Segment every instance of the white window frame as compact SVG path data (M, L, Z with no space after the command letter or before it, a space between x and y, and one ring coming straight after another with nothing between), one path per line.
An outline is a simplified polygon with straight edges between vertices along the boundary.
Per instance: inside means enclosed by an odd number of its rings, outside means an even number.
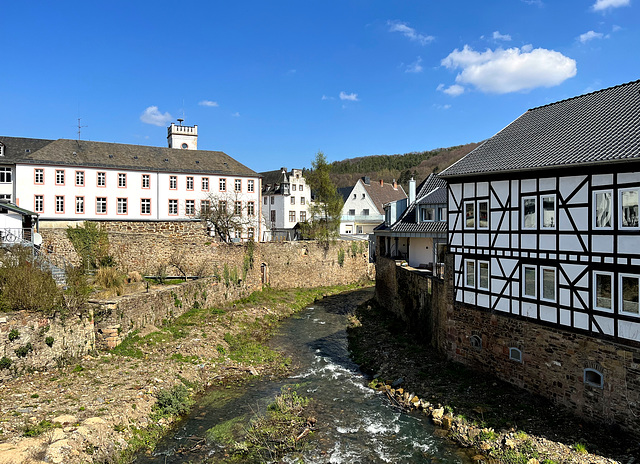
M141 188L145 189L149 189L150 187L150 175L148 174L143 174L142 177L142 183Z
M75 199L75 210L76 214L84 214L85 210L84 200L84 196L76 196Z
M254 180L248 180L247 183L247 190L249 193L253 193L254 192L254 188L255 182Z
M477 201L476 210L476 228L480 230L488 230L490 225L490 217L489 204L489 200L479 200ZM480 219L480 204L486 204L487 219L486 220L486 226L481 226Z
M106 187L106 172L100 171L101 172L97 172L97 175L96 182L97 187Z
M178 199L168 199L168 214L173 216L177 216L179 213Z
M602 372L596 369L590 368L585 368L583 372L583 382L588 385L593 387L602 389L604 385L604 376ZM593 375L589 374L596 374L600 380L598 384L592 380Z
M127 184L127 177L126 173L118 173L118 187L121 188L126 188Z
M177 176L171 175L169 178L169 189L172 190L176 190L177 188Z
M593 304L594 308L598 310L612 313L614 310L615 297L614 286L614 274L610 272L594 270L592 274ZM611 307L608 308L599 306L598 303L598 277L599 275L608 277L610 280L610 291L611 289L610 303Z
M475 260L469 259L464 259L464 286L468 288L476 288L476 264ZM472 283L468 283L470 278L473 280ZM469 265L471 265L473 269L469 270Z
M34 211L38 213L43 213L44 211L44 195L35 195L34 200Z
M235 179L234 182L234 192L242 192L242 180L240 179Z
M635 274L620 273L618 278L619 310L618 312L621 314L630 315L640 317L640 300L638 304L639 311L637 312L625 311L624 306L624 295L623 278L634 278L638 280L639 294L639 301L640 299L640 276Z
M490 265L489 261L478 261L477 266L477 270L478 274L477 279L477 288L484 290L490 290L490 282L491 278L490 271ZM486 287L482 287L482 274L481 270L483 265L486 265L487 279L487 283Z
M34 177L34 183L37 184L44 184L44 169L42 168L35 168Z
M557 205L557 199L555 194L544 194L540 196L539 206L540 204L540 225L541 229L551 230L555 230L557 227L557 215L558 217L557 210L558 210ZM547 226L544 225L544 216L545 212L544 207L544 198L553 198L553 225Z
M201 186L203 191L209 191L209 178L207 177L202 177L201 182Z
M96 214L107 214L107 197L96 197Z
M185 214L189 216L191 216L195 215L195 200L191 199L187 199L186 201L185 199Z
M593 192L593 228L599 230L610 230L613 228L614 216L614 195L613 191L609 189L610 190L599 190ZM609 207L609 226L597 226L597 198L599 194L604 194L609 193L610 202Z
M521 199L521 226L523 230L533 230L537 229L538 213L538 200L537 196L532 196L523 196ZM525 219L526 218L525 211L525 202L528 200L534 200L535 206L535 212L533 216L535 223L531 226L525 226Z
M56 169L58 170L55 170L55 185L65 185L65 171L60 169Z
M540 266L540 279L538 279L540 284L539 294L540 296L540 300L548 302L556 302L557 300L558 289L557 288L557 268L550 266ZM551 270L553 273L553 298L545 297L544 284L544 278L545 272L550 272Z
M475 201L465 201L464 204L463 208L464 208L463 212L464 216L464 229L471 230L475 229L476 223L477 214L476 213L476 205ZM471 225L468 224L469 218L467 217L467 213L468 207L471 207L473 211L473 224Z
M127 215L128 213L128 199L123 197L119 197L116 202L117 208L116 210L117 214L123 215Z
M619 190L619 205L618 209L619 213L619 225L622 230L635 230L640 229L640 221L638 217L638 213L640 212L640 189L636 188L624 188ZM624 192L636 192L638 199L638 207L636 211L636 215L635 220L637 224L635 225L631 225L623 226L623 200L622 200Z
M147 198L142 198L141 200L141 204L140 206L141 210L140 214L143 215L147 215L151 214L151 199Z
M79 171L75 171L75 186L85 186L85 171L81 170L77 170Z
M65 197L62 195L56 195L55 198L55 212L59 214L65 212Z
M192 176L187 176L186 181L186 189L189 190L194 190L194 177Z
M521 293L523 297L533 298L537 298L538 284L537 285L538 278L537 280L538 275L537 266L524 264L521 268L521 272L522 274L521 278L522 284ZM532 269L534 272L534 280L533 284L534 294L527 294L526 291L527 286L526 273L526 269Z
M516 347L509 347L509 359L516 362L521 363L523 363L523 351Z

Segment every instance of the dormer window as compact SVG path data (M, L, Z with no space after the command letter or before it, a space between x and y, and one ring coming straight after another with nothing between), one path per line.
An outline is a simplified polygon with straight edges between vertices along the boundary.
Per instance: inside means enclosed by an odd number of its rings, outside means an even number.
M4 151L4 144L2 143L0 143L0 156L5 156Z

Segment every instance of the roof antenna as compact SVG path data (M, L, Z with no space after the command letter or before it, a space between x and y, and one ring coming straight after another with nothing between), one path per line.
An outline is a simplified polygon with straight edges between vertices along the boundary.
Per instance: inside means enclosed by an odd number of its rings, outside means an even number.
M182 118L177 118L177 120L180 124L180 126L182 126L182 122L185 120Z
M89 127L87 126L82 126L80 120L81 122L81 118L78 118L78 141L80 141L81 135L81 128L85 127Z

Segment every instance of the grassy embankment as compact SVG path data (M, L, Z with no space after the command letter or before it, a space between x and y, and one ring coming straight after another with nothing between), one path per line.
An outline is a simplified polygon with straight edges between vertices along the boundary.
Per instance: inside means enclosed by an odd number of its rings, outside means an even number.
M215 361L219 367L212 383L209 378L208 384L230 387L241 386L242 382L258 372L262 375L283 375L289 368L290 360L285 354L276 352L264 344L282 319L286 318L322 297L362 287L371 283L304 289L276 290L267 288L242 299L217 308L194 307L176 319L166 323L161 330L142 336L136 333L128 337L112 353L118 356L141 359L161 347L176 341L197 337L212 339L212 332L216 332L219 340L210 359L196 355L188 356L178 353L171 354L166 361L171 362L195 364ZM223 429L228 426L237 432L238 424L225 424L209 432L209 439L224 436L230 447L235 449L239 455L272 456L296 448L300 431L298 422L306 423L301 414L309 400L297 396L295 389L283 393L274 399L274 406L269 408L266 414L253 418L240 437L236 432L234 440ZM206 387L205 382L179 378L182 383L156 393L157 401L153 408L152 423L147 427L134 430L127 449L121 454L120 462L127 462L135 455L152 449L168 428L166 424L188 411L192 405L194 396ZM270 446L260 430L283 437L283 445L276 447Z

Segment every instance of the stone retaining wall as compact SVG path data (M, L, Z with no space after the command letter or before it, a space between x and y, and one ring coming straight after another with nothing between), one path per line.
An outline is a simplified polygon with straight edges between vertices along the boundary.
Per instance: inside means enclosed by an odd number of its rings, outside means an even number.
M135 330L152 330L197 305L210 307L240 298L262 288L263 284L278 288L314 287L346 284L373 278L376 269L368 262L368 247L366 242L340 241L325 247L313 242L255 243L251 254L247 244L227 244L213 241L199 222L103 222L99 224L108 232L111 253L122 272L137 271L147 275L155 275L159 267L163 267L168 274L180 275L179 267L188 274L213 276L190 281L181 285L152 289L149 293L121 296L109 301L96 301L89 304L86 318L69 318L63 321L36 314L18 313L0 314L0 357L4 356L12 361L10 369L0 369L0 378L27 370L45 369L86 354L95 349L111 349ZM79 265L80 259L66 235L66 226L57 228L49 224L41 229L44 241L42 248L57 263L64 261ZM244 278L239 283L225 282L224 269ZM34 349L21 358L14 351L30 342ZM242 271L245 261L251 255L254 264L244 277ZM14 328L20 331L20 339L9 341L9 333ZM45 342L47 336L55 338L50 348Z
M8 368L0 369L0 381L14 375L37 370L45 370L49 368L64 365L85 354L95 349L95 336L93 319L90 314L85 317L70 317L64 320L58 318L48 317L42 314L21 311L9 313L0 313L0 358L6 358L11 360L11 364ZM19 334L17 339L11 340L10 333L15 330ZM21 349L25 352L25 356L19 355ZM26 351L30 343L32 350Z
M377 257L376 300L408 323L414 331L428 338L423 338L454 360L491 374L529 391L545 396L584 417L610 425L616 424L640 436L640 349L615 343L594 337L539 324L517 317L508 317L501 314L458 303L453 304L453 281L450 255L444 280L433 279L396 265L395 261ZM595 386L585 382L585 369L592 369L603 374L603 387ZM510 360L510 348L517 348L522 354L522 362Z

